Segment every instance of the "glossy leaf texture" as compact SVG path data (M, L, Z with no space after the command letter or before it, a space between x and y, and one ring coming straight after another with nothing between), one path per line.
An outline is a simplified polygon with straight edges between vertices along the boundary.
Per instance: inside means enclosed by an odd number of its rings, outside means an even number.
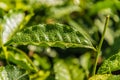
M91 80L120 80L120 75L115 75L109 74L106 74L102 75L96 75L88 79Z
M58 80L72 80L69 70L67 66L64 62L65 61L60 60L62 61L57 61L54 65L55 79Z
M1 25L2 29L2 42L3 44L7 42L9 38L13 35L16 30L17 28L18 30L18 28L24 19L24 13L23 12L18 10L19 11L15 10L12 10L7 13L9 14L7 14L3 17Z
M103 62L103 63L100 68L99 68L97 73L99 74L112 73L110 72L120 70L120 52L118 52L118 53L112 56Z
M0 80L29 80L29 78L25 71L21 69L18 68L18 67L10 65L9 65L5 67L0 67Z
M94 48L90 40L86 38L86 36L78 30L70 26L65 25L57 23L55 24L41 24L29 27L27 27L19 32L16 33L12 38L6 45L11 44L19 44L26 45L31 44L43 46L58 47L64 48L75 47L81 47L94 49Z

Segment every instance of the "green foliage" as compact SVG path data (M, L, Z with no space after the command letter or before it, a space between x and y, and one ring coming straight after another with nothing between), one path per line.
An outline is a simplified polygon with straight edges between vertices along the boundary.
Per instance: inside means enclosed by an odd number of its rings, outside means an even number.
M71 61L67 62L69 61L65 62L62 60L57 60L54 65L55 76L55 80L84 80L85 74L83 74L84 72L82 68L80 69L79 70L79 66L72 63L74 62ZM73 59L74 61L74 58L70 58ZM67 60L69 60L68 58ZM77 72L77 73L76 74L76 72Z
M1 67L0 68L0 79L3 80L28 80L29 78L25 71L21 69L18 68L18 67L11 65L7 65L9 66Z
M103 75L96 75L90 78L89 80L119 80L120 79L120 75L113 75L109 74L105 74Z
M23 20L24 20L24 13L22 11L18 11L12 10L10 11L9 12L9 13L4 16L2 21L1 26L3 30L1 31L3 31L2 34L2 38L1 38L3 43L4 43L8 42L6 41L9 40L10 36L11 38L14 33L16 28L17 30L18 28Z
M9 53L8 57L8 61L12 62L12 63L16 64L24 69L28 70L32 70L33 69L31 65L29 63L25 57L26 56L21 55L19 52L13 51L8 51L8 55ZM1 60L2 59L5 59L5 57L3 53L0 55Z
M79 33L81 32L76 29L72 28L72 27L60 24L41 24L39 25L34 26L27 28L25 28L25 29L21 31L16 33L8 43L9 44L19 44L17 45L21 44L26 45L30 44L44 46L59 47L66 47L64 48L73 47L84 47L94 49L90 41L90 40L87 39L84 35L85 34Z
M120 56L120 44L119 46L120 40L120 0L111 0L113 1L108 0L0 0L0 66L4 67L0 67L0 80L16 80L17 78L21 78L17 80L89 80L120 80L120 70L119 66L120 62L119 58ZM105 19L106 15L110 15L109 23L105 23ZM109 27L105 30L104 24L108 24ZM93 72L96 73L94 76L92 74ZM94 70L93 68L94 64L95 66Z
M54 70L56 74L55 77L56 80L72 80L70 74L70 73L66 64L62 61L59 61L55 63L54 66Z
M120 66L119 68L120 64L119 61L120 63L120 52L112 56L106 60L104 62L101 66L98 71L98 75L99 74L112 73L110 72L115 71L120 70Z

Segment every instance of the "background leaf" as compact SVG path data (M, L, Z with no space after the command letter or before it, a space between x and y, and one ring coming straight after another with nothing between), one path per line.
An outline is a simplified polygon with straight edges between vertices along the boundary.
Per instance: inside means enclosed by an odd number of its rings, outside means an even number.
M98 71L98 75L99 74L112 73L110 72L120 70L120 52L118 52L118 53L112 56L106 60L105 60L101 66Z
M9 65L5 67L0 67L0 72L1 74L0 79L3 80L28 80L29 78L27 74L26 74L24 70L18 68L18 67L10 65Z
M7 72L6 72L4 67L0 67L0 79L3 80L9 80L7 76Z
M65 61L70 72L71 78L73 80L84 80L86 75L84 71L84 70L79 63L79 59L74 57L69 58L71 57L68 58L67 57Z
M120 3L118 1L117 4L115 4L116 2L116 0L113 0L112 2L108 0L103 0L105 1L99 1L95 4L90 7L90 11L89 12L90 15L94 15L95 14L101 10L106 8L110 8L115 10L116 6L115 5L119 5ZM104 5L104 6L103 7L103 5Z
M20 67L27 70L33 70L32 66L30 64L26 58L25 57L25 56L18 52L10 50L8 50L8 59L11 64L15 64ZM0 55L0 59L5 59L5 56L2 52Z
M96 75L88 79L91 80L119 80L120 79L120 75L115 75L109 74L106 74L102 75Z
M88 80L88 79L91 75L93 66L95 61L95 57L96 55L95 53L91 51L91 46L93 50L93 46L91 45L91 41L94 46L97 46L101 37L102 32L104 23L105 16L109 14L110 16L109 27L106 32L105 38L101 51L101 55L98 61L97 69L98 69L102 62L106 59L112 55L115 55L120 49L120 13L120 1L118 0L111 0L113 1L107 0L0 0L0 39L2 39L5 28L3 24L6 24L11 27L17 20L22 18L22 20L19 25L16 25L15 29L13 29L10 33L7 31L11 30L9 29L5 31L8 32L8 37L9 38L5 37L6 41L2 44L3 39L0 41L0 55L3 55L3 50L1 47L4 44L6 44L4 52L8 55L8 60L9 64L16 65L26 70L31 72L29 75L31 80L55 80L55 76L56 74L54 71L54 66L58 61L55 62L56 58L62 60L63 65L67 67L66 68L69 73L71 80ZM103 70L103 74L106 73L110 73L115 74L116 71L118 75L119 73L119 67L114 68L117 64L113 66L115 61L112 60L108 62L114 67L113 68L109 67L114 70L112 71L108 70L108 68L104 69L108 71L107 72ZM5 57L1 56L0 57L0 66L2 65L3 66L7 65ZM32 64L37 67L38 71L39 72L33 72L33 66L31 70L31 68ZM55 24L52 28L48 26L48 23L62 23L60 24ZM15 16L19 14L23 15L16 18L12 17L9 17L13 15ZM28 44L32 44L33 46L37 46L37 48L33 47L30 49L27 48L31 45ZM68 27L60 25L62 24L69 25ZM104 77L100 75L101 76L95 76L99 78ZM110 77L110 79L114 80L115 78ZM66 27L68 29L63 30L64 27ZM10 22L10 24L8 24L7 19ZM13 23L11 19L12 18L13 19L14 18ZM58 71L62 73L63 70ZM41 28L42 23L44 27L42 27ZM62 38L60 38L60 35L62 35ZM78 42L79 39L82 42ZM22 51L25 54L21 54ZM93 80L97 79L98 78L94 78ZM57 25L57 27L53 27L56 25ZM68 34L70 38L66 38L68 37ZM48 46L46 47L48 48L44 47L43 46ZM41 24L41 25L37 25L37 24ZM11 47L10 51L9 47ZM16 49L15 51L12 49ZM5 16L8 18L6 19ZM78 39L75 38L78 37ZM58 29L53 29L56 28ZM38 40L40 39L41 41ZM85 42L87 41L88 43Z
M58 80L72 80L71 77L69 70L66 64L61 60L60 62L60 60L54 64L54 65L55 79Z

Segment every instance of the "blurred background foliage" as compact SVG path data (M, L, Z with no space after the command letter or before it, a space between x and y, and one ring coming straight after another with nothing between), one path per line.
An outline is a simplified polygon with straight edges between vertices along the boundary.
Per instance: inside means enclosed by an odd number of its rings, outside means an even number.
M96 48L98 44L101 37L101 33L102 33L105 21L105 16L109 14L111 16L110 19L109 26L105 35L105 39L103 44L102 49L101 57L99 58L98 67L102 62L105 59L118 52L120 48L120 13L120 1L118 0L66 0L0 0L0 22L2 18L3 20L3 16L7 14L7 13L11 11L18 10L23 11L24 15L25 15L24 20L21 25L21 29L25 27L27 27L38 24L45 23L61 23L66 24L72 26L80 27L83 31L87 32L91 37L91 40ZM65 49L50 47L44 48L46 47L42 47L31 45L29 45L25 46L21 45L19 46L15 46L20 49L28 55L33 62L36 67L40 70L36 73L34 72L29 75L32 80L86 80L90 77L92 70L92 66L93 68L95 54L90 50L89 49L75 48L71 48ZM12 64L18 65L22 67L23 63L27 70L31 69L31 68L25 57L18 52L16 51L12 51L10 48L9 53L10 55L8 59L11 63ZM4 61L5 59L2 53L0 55L0 65L5 65Z

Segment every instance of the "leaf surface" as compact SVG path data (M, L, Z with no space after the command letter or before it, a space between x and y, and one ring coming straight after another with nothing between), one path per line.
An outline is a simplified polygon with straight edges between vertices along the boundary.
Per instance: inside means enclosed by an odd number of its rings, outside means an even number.
M12 37L12 39L5 45L10 44L17 44L26 45L31 44L43 46L58 47L64 48L67 47L65 48L72 47L81 47L94 49L91 42L88 38L84 37L86 36L78 30L70 26L68 26L61 24L55 23L57 24L41 24L25 28L25 29L21 31L16 33L17 34Z
M58 80L72 80L71 77L69 70L66 64L61 60L62 61L57 61L54 65L55 79Z
M120 80L120 75L115 75L109 74L106 74L102 75L96 75L88 79L91 80Z
M30 64L25 57L21 54L16 52L17 53L13 52L10 52L9 50L8 60L13 63L19 66L24 69L29 70L33 70L32 66Z
M9 65L5 67L0 67L0 80L29 80L29 78L27 74L26 74L24 70L18 68L18 67L10 65Z
M101 66L98 70L98 74L99 74L112 73L110 72L120 70L120 52L112 56L106 60L105 60Z
M74 64L70 64L68 65L70 72L70 73L72 80L84 80L85 76L84 70L81 68L80 67L80 66Z
M0 67L0 80L9 80L7 76L7 72L6 72L4 67Z
M13 10L9 11L9 13L3 17L2 24L1 25L3 30L2 35L2 43L6 43L11 36L13 35L16 30L17 28L18 30L18 28L23 20L24 20L24 13L21 12L23 11L16 11Z

